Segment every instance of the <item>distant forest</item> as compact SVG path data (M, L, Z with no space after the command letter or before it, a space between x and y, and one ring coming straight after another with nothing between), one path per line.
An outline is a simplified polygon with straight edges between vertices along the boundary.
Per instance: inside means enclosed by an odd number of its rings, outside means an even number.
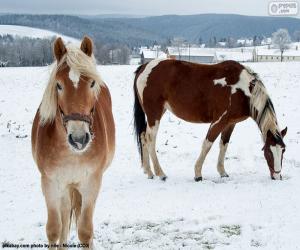
M35 38L14 36L10 35L0 36L0 67L7 67L30 66L45 66L51 64L54 60L52 51L52 47L55 37L48 39ZM128 64L130 52L129 48L126 46L103 45L96 42L95 45L95 49L94 53L98 63L103 64Z

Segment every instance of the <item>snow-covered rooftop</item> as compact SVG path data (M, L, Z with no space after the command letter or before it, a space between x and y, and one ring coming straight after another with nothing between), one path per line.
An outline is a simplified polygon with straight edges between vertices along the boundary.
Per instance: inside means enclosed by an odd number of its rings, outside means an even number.
M178 56L210 56L214 57L215 53L215 49L208 48L190 47L167 47L167 50L169 55Z
M142 51L141 49L141 54L143 54L144 58L152 59L159 58L167 58L166 52L165 54L163 51L156 49L158 50L144 49Z

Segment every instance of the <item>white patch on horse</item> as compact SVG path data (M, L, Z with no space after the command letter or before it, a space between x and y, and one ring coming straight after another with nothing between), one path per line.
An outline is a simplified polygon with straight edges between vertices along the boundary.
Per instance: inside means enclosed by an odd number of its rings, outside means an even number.
M224 77L225 78L217 79L213 80L214 84L215 85L219 84L223 87L227 85L226 78Z
M202 175L202 167L205 159L213 143L214 142L211 142L207 139L205 139L202 145L202 148L201 153L196 162L195 167L195 177L201 177Z
M164 106L166 110L167 110L173 113L172 109L168 102L165 102Z
M227 114L227 109L218 119L218 120L211 124L210 128L211 128L220 122L223 117Z
M51 179L56 180L57 182L58 189L62 192L64 191L66 187L70 184L77 183L81 183L88 179L88 177L92 174L90 166L86 165L83 165L77 162L73 161L72 163L68 162L63 163L65 164L60 165L57 167L58 171L54 171L51 175Z
M142 73L139 76L137 80L137 85L138 93L140 97L142 102L143 102L143 93L144 89L147 85L147 80L149 76L153 69L154 68L162 61L167 59L156 59L151 61L146 65L146 66Z
M227 152L228 143L227 143L224 145L222 138L220 141L220 150L218 160L218 166L223 166L224 168L224 161L226 150Z
M69 78L73 83L74 87L77 88L78 86L78 85L80 78L80 74L77 70L70 68L69 74Z
M270 146L270 149L273 155L274 166L274 170L277 172L280 172L281 170L281 164L282 150L283 150L281 146L279 145L275 145L277 146Z
M243 91L245 95L251 97L251 94L249 88L250 82L255 78L247 72L244 68L240 74L240 78L238 82L235 84L230 86L232 87L231 92L232 94L236 93L237 89L239 89Z

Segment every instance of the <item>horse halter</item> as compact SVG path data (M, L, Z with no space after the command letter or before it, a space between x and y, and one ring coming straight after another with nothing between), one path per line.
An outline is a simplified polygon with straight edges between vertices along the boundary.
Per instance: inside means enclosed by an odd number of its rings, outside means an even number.
M63 111L59 107L63 123L63 125L66 131L67 131L66 126L67 122L70 121L81 121L85 122L89 124L89 130L91 135L93 135L92 127L93 123L93 121L94 107L92 110L90 114L91 115L87 115L78 113L72 113L68 115L64 115Z

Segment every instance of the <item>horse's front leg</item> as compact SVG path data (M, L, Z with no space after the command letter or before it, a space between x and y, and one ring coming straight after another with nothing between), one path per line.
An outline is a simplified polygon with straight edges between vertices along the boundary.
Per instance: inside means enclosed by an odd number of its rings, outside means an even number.
M48 218L46 228L47 236L50 247L49 249L51 250L55 250L57 248L53 245L57 244L59 238L61 233L62 227L61 219L60 214L60 200L61 202L59 188L56 181L51 180L45 176L42 176L42 189L45 197L47 208L48 214Z
M88 246L88 249L93 249L93 217L94 209L96 201L100 187L102 179L102 174L98 175L92 175L88 178L82 183L80 184L79 191L82 197L82 202L81 213L79 217L78 224L78 235L80 242L84 245Z

